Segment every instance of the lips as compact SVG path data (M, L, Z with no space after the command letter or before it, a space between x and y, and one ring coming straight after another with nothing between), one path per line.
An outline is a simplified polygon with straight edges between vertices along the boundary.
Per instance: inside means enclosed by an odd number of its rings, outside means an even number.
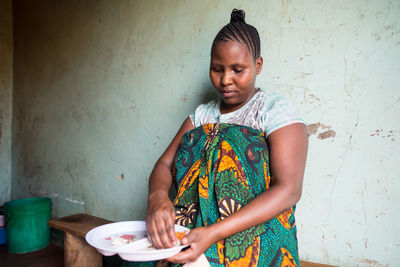
M228 98L232 97L235 93L234 91L222 91L220 92L221 94L224 98Z

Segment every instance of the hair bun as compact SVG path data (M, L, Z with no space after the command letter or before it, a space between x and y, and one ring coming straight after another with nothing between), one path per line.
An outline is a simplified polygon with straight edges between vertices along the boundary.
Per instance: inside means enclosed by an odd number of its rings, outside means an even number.
M245 12L243 10L233 9L232 13L231 14L231 18L230 23L245 23Z

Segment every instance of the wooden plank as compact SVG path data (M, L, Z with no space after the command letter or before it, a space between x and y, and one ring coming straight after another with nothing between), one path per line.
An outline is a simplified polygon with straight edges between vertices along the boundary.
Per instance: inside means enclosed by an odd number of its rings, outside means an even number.
M317 263L304 261L301 260L300 262L300 266L303 267L334 267L336 266L330 265Z
M102 266L102 257L100 253L94 248L88 245L84 239L80 237L75 236L65 231L64 249L65 247L64 254L65 267L97 267Z
M96 227L105 224L114 222L109 220L98 217L85 214L77 214L57 219L53 219L48 221L48 225L53 228L67 232L72 234L78 237L84 238L87 232Z

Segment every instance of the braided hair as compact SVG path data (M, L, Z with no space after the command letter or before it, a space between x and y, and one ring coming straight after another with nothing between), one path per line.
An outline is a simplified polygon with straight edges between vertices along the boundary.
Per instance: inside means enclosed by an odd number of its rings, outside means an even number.
M219 31L214 40L212 46L212 50L219 42L236 41L240 43L245 43L248 49L252 55L254 60L260 57L260 40L258 32L255 27L246 23L245 20L245 13L243 10L233 9L231 14L231 18L230 23L226 25Z

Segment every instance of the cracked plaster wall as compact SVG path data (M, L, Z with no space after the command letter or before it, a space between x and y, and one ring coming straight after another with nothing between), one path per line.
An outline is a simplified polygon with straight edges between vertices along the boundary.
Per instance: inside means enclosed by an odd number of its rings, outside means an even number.
M4 1L0 1L0 206L4 202L10 200L11 186L11 127L12 93L12 55L13 51L12 24L12 4L11 0L6 0Z
M55 216L84 212L115 220L144 219L148 177L155 161L170 141L183 120L198 104L208 100L213 93L208 77L210 46L216 31L225 24L233 7L246 9L248 22L258 28L261 36L264 67L257 86L283 93L292 101L307 122L310 134L310 146L302 198L297 208L297 217L300 257L305 260L343 266L391 266L400 260L400 231L395 218L399 211L400 195L400 68L400 2L387 0L377 1L182 1L114 1L32 1L16 0L15 5L15 35L14 140L12 197L49 196L53 198Z

